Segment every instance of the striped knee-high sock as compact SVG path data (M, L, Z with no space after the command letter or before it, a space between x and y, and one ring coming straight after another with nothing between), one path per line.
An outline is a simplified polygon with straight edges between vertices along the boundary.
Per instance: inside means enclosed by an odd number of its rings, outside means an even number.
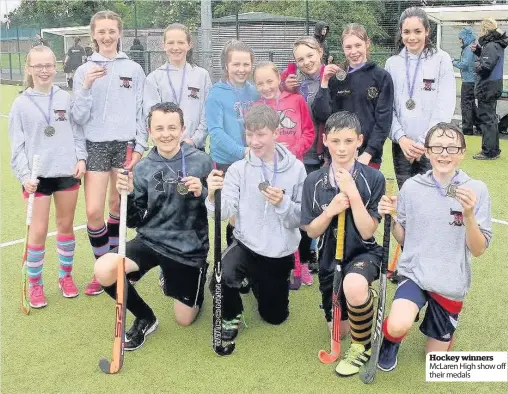
M371 334L374 308L373 307L374 302L372 293L369 289L369 296L366 302L362 305L356 306L352 306L347 302L348 316L350 321L351 333L351 339L352 343L358 343L364 345L366 349L369 349L371 345Z
M115 215L111 213L109 213L109 217L107 221L107 229L109 238L109 242L110 250L118 246L119 242L119 225L120 217Z
M87 228L89 239L96 259L107 253L109 250L109 242L108 233L106 225L104 225L98 229L92 229L88 226Z
M45 252L45 245L28 245L27 254L27 273L30 287L43 284L42 279L42 274Z
M67 275L71 275L74 260L75 240L75 235L67 235L57 234L56 240L56 244L59 263L59 279Z

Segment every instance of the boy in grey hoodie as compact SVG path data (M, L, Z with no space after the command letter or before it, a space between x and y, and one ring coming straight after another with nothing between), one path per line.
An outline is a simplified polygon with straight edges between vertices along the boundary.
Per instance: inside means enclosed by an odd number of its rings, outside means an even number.
M270 324L280 324L286 320L289 314L289 274L294 265L294 254L298 247L300 239L299 227L302 189L306 174L304 165L282 145L277 144L279 117L273 109L266 105L255 105L245 115L246 138L250 151L245 158L232 164L223 179L221 170L213 170L208 177L208 197L206 204L209 214L214 212L215 191L222 189L221 214L223 220L235 216L234 242L225 252L222 258L223 270L222 275L223 285L223 340L230 341L236 337L243 307L239 291L244 278L248 278L258 303L258 310L262 318Z
M471 255L477 257L484 253L490 242L492 234L490 210L490 197L486 186L483 182L472 179L458 168L464 157L466 146L464 136L458 128L448 123L440 123L430 129L425 141L426 154L433 168L426 173L414 176L405 183L397 197L383 197L379 204L379 214L392 214L392 234L404 248L398 264L399 282L390 313L383 325L384 338L378 364L379 368L385 371L392 371L397 366L397 353L402 340L411 327L420 310L427 304L426 314L419 328L428 338L426 352L450 350L464 298L471 285Z

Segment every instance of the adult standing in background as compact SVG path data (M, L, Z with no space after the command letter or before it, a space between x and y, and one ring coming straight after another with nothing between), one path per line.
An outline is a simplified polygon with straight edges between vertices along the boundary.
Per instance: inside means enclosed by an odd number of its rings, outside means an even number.
M146 73L145 64L145 57L144 50L145 50L143 46L138 38L134 38L133 43L133 44L130 48L129 57L140 65Z
M482 140L482 150L472 157L477 160L493 160L499 158L501 151L499 147L499 134L496 110L497 102L502 93L503 83L503 73L504 51L508 43L508 38L506 33L497 28L497 22L491 18L485 18L481 24L481 35L479 39L479 43L472 46L472 51L480 58L475 64L475 69L477 73L475 92L478 102L478 114L481 130L483 135Z
M473 135L474 126L476 126L478 131L480 131L478 126L477 113L478 110L476 105L474 92L476 76L475 67L475 55L472 51L471 47L476 42L476 38L471 28L469 27L465 27L460 31L458 36L462 49L460 60L456 59L453 60L453 65L460 70L462 82L461 89L461 102L462 124L462 130L464 135Z
M315 30L314 37L318 42L323 50L322 63L326 65L333 61L333 56L330 55L329 50L328 44L326 38L329 32L329 26L323 21L318 21L315 26Z
M73 76L78 67L82 65L85 57L86 57L84 48L80 44L81 40L78 36L74 40L74 46L70 47L64 60L64 71L66 74L67 85L71 90L73 87Z

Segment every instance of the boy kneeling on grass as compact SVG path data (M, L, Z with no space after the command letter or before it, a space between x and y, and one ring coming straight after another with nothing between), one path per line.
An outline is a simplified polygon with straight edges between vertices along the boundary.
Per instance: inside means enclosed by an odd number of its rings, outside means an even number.
M324 145L328 148L331 156L331 165L309 174L305 182L303 191L301 224L311 238L323 237L319 255L319 278L323 309L330 328L332 330L332 302L333 280L335 269L335 253L337 241L338 215L345 211L345 229L344 256L342 268L343 276L343 293L339 296L342 310L341 335L351 329L351 346L336 368L336 374L345 377L355 375L371 357L371 335L374 310L374 297L369 285L378 278L383 248L375 242L374 235L381 219L377 211L378 203L385 191L385 180L381 172L355 160L356 153L363 143L360 122L355 114L344 111L331 114L325 125Z
M262 104L251 107L245 117L245 133L247 144L250 150L245 158L232 164L223 179L223 171L213 170L208 177L208 197L206 204L209 214L214 213L215 191L221 190L221 220L235 217L234 240L222 256L223 306L223 340L230 341L237 337L243 306L240 294L240 288L244 277L248 279L258 303L259 315L268 323L278 325L285 321L289 315L289 275L294 266L294 253L298 248L300 240L299 230L302 188L306 175L304 165L287 148L275 142L278 137L279 115L271 107ZM211 280L211 290L215 287L214 279Z
M202 305L207 268L206 258L209 250L208 223L205 201L207 190L203 185L212 168L212 161L208 155L185 143L179 145L185 128L182 110L175 103L159 103L152 107L147 119L149 132L155 146L127 177L119 169L116 187L118 191L128 190L127 227L137 228L137 236L126 244L126 272L128 280L138 280L154 267L160 266L164 277L164 294L175 299L174 306L175 319L179 325L188 326L195 320ZM157 329L158 321L152 310L141 297L131 283L127 280L127 308L136 318L130 330L126 333L125 350L136 350L144 344L146 336ZM110 296L115 300L116 290L117 257L115 249L98 259L95 265L96 278Z
M405 182L397 198L383 196L379 204L379 214L392 214L392 232L397 241L404 246L398 265L400 279L389 314L383 325L384 340L382 344L378 366L381 370L390 371L397 366L397 354L402 340L413 324L421 309L427 304L425 316L420 326L422 333L428 337L425 351L430 352L450 350L465 296L471 285L471 255L477 257L483 254L490 243L492 232L490 209L490 197L486 186L482 181L472 179L458 167L464 158L466 147L463 133L450 123L439 123L428 131L425 142L426 154L432 166L432 170L413 177Z

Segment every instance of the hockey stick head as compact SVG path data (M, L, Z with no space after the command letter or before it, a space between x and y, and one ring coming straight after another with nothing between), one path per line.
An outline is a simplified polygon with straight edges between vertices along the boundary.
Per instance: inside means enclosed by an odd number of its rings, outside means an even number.
M118 364L120 363L112 362L110 363L106 358L102 358L99 363L99 367L101 371L107 374L116 374L121 369L121 365Z
M217 355L222 356L227 356L231 354L232 354L235 349L235 343L233 342L226 345L224 345L214 346L214 350Z

